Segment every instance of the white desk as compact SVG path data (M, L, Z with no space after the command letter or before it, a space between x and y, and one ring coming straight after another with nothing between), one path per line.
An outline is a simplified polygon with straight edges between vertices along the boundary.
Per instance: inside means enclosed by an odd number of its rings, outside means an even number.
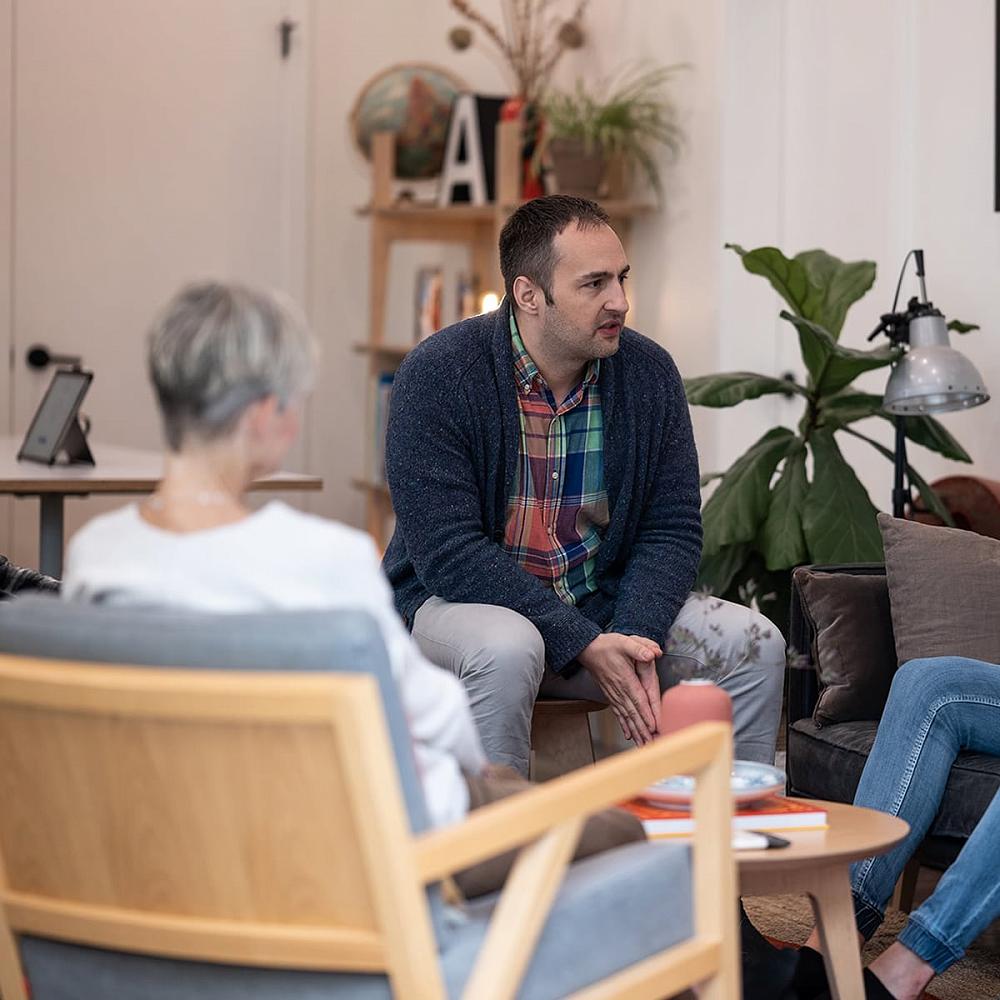
M162 477L163 453L90 442L97 465L47 465L28 461L17 461L16 456L22 442L20 438L0 437L0 495L38 496L40 500L39 568L44 573L59 578L62 572L64 500L68 496L85 496L91 494L147 494L154 490ZM252 483L251 490L319 491L323 485L321 477L280 472Z

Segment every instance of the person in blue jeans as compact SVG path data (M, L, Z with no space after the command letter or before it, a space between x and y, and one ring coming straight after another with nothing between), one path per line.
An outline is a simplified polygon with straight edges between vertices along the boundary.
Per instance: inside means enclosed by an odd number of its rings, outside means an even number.
M855 804L899 816L911 826L908 836L889 853L854 863L851 875L857 925L862 942L870 938L881 923L898 878L927 833L939 809L952 764L962 749L1000 756L1000 665L959 657L938 657L909 661L896 672L875 741L855 795ZM867 997L918 998L933 978L960 959L968 946L1000 913L1000 797L995 796L952 866L946 871L930 897L913 913L896 941L870 964L865 975ZM800 973L819 958L804 952ZM815 950L820 946L816 931L805 944Z

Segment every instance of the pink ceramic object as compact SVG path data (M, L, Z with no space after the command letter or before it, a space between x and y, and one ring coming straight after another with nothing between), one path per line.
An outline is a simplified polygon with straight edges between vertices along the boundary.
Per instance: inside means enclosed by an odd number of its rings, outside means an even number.
M732 722L732 703L729 695L711 681L696 679L683 681L667 690L662 696L659 732L664 735L675 732L699 722L708 721Z

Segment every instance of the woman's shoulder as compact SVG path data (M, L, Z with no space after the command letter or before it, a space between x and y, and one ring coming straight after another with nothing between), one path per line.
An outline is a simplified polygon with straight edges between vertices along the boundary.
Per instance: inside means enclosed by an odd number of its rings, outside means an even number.
M131 503L115 510L96 515L84 524L73 536L72 544L77 545L86 544L108 538L120 538L133 533L143 526L136 503Z
M363 555L377 557L371 536L365 532L337 521L299 510L282 501L272 501L258 513L268 530L281 535L288 544L296 540L322 550L325 555L332 549L355 555Z

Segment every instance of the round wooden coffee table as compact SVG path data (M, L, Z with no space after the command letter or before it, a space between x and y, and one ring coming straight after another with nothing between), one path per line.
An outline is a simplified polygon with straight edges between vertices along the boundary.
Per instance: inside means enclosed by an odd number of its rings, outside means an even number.
M788 848L736 852L741 896L805 893L810 896L819 932L833 1000L855 1000L864 996L861 962L849 878L849 865L856 860L885 853L904 839L909 830L908 824L899 818L872 810L838 803L803 800L826 809L829 824L826 830L781 831L779 835L792 842Z

